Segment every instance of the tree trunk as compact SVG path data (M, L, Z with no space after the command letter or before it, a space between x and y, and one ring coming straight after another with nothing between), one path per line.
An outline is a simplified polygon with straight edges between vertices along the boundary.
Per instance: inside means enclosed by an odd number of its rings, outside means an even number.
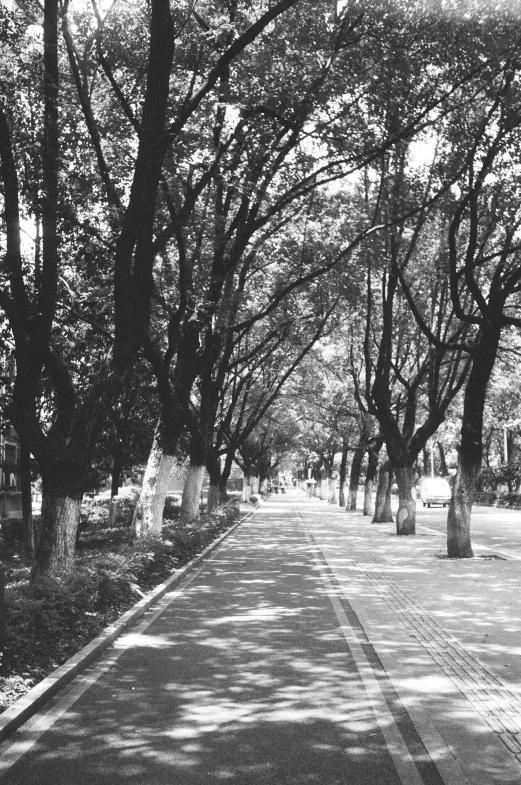
M111 475L111 497L117 497L119 493L119 489L121 485L121 476L123 468L123 460L119 457L115 457L113 460Z
M396 520L397 535L415 535L416 505L415 493L413 490L414 472L414 468L409 466L400 466L396 468L396 474L398 489L399 505Z
M329 484L328 503L336 505L338 500L337 500L336 477L330 477L329 480Z
M393 472L390 461L386 460L380 468L378 475L378 480L374 515L371 523L384 523L393 522L391 503L391 492Z
M205 472L205 466L191 463L189 467L183 490L180 515L181 522L190 522L198 518L200 514L200 505L201 493Z
M32 510L30 452L23 439L21 442L20 468L21 478L22 510L24 545L26 553L31 554L34 552L34 534Z
M59 493L57 489L51 492L47 491L44 483L42 499L41 519L37 545L35 562L31 578L33 584L45 577L56 577L70 572L73 566L77 531L80 519L81 497Z
M364 516L369 516L374 514L374 510L373 495L376 478L378 471L378 456L383 444L383 438L378 436L368 449L368 462L364 490L364 505L363 512Z
M449 474L448 469L446 462L445 452L442 443L438 441L437 444L439 453L440 461L440 469L441 475L445 477Z
M426 446L425 445L422 449L423 476L429 476L430 474L430 470L429 457Z
M132 525L135 537L142 538L150 536L157 537L161 536L163 521L163 514L166 497L176 461L174 456L163 451L160 446L157 430L156 432L143 479L140 496L134 512Z
M348 511L355 511L357 507L357 498L360 479L362 462L365 451L365 446L360 442L355 449L351 466L349 489L349 497L347 507Z
M214 511L220 504L221 500L220 490L221 472L221 464L219 455L215 457L211 456L207 462L207 469L209 477L209 487L207 505L207 512L210 513Z
M319 498L324 501L327 501L328 497L328 479L327 473L325 469L320 469L320 483Z
M472 558L474 554L471 543L470 528L472 506L476 473L474 465L464 466L460 459L457 474L454 481L451 500L449 507L447 522L447 546L449 558Z
M259 478L257 475L253 475L251 479L251 491L252 495L258 495L259 491Z
M501 331L501 319L490 319L482 332L480 341L475 350L472 366L465 391L457 474L455 478L447 520L447 545L449 558L472 558L473 554L470 535L470 523L475 483L480 471L483 453L483 416L488 384L496 360Z
M250 501L251 493L251 476L249 473L245 472L243 476L243 486L242 497L243 501L248 502Z
M366 477L364 488L363 516L373 516L374 512L374 506L373 497L375 481L374 477L371 479Z
M219 495L220 503L226 503L229 499L227 487L228 478L222 477L219 486Z
M233 456L234 454L230 452L226 454L224 463L224 467L223 465L219 485L219 495L221 503L225 503L228 499L227 485L230 475L233 463Z
M221 497L220 492L219 485L214 485L210 484L208 492L207 508L207 512L211 513L219 507L221 502Z
M343 508L346 506L345 491L345 486L347 471L347 467L348 449L347 442L344 441L342 450L342 454L340 467L339 474L339 487L338 502L340 507Z
M363 515L366 516L372 516L374 512L373 494L376 476L376 467L370 471L368 466L364 487L364 492Z

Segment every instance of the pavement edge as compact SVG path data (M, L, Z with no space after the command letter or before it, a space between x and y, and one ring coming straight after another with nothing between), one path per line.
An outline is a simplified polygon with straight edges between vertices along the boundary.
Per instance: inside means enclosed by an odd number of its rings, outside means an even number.
M245 521L259 509L260 503L244 515L234 524L189 562L171 575L165 582L156 587L95 638L8 708L0 716L0 743L4 741L25 722L36 713L81 672L85 669L133 623L142 616L173 587L180 583L192 570L206 558Z

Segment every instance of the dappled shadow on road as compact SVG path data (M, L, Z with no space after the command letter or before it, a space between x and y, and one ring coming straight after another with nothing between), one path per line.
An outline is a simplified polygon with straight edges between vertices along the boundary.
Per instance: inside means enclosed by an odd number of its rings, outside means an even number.
M364 785L398 785L399 779L352 658L341 635L304 537L295 533L300 520L271 518L266 524L270 530L244 526L232 547L219 552L207 568L144 634L131 633L116 644L125 650L118 661L43 738L41 746L15 764L3 782L60 785L67 783L141 783L189 785L203 783L313 785ZM277 504L270 509L276 517Z
M291 499L271 501L265 512L243 525L196 579L145 632L131 631L116 643L122 656L42 738L40 744L17 762L0 782L15 785L88 785L149 785L208 785L222 782L234 785L399 785L400 781L384 738L397 723L421 769L426 757L399 697L345 602L344 608L393 716L368 695L335 616L310 545L302 531L302 516L289 514ZM363 519L310 500L312 531L350 597L362 601L368 610L382 606L386 598L377 582L367 579L373 567L378 578L397 585L446 627L469 628L497 629L498 621L483 600L483 580L501 597L513 574L497 572L511 563L476 562L452 563L433 558L441 544L431 537L399 538L392 536L393 527L369 527ZM483 723L434 667L427 650L419 642L399 634L397 617L382 613L378 633L378 648L396 661L399 672L395 684L407 697L407 707L420 709L425 696L458 732L477 738L493 782L518 782L501 778L502 758L495 758ZM389 742L397 765L411 765L404 745ZM500 625L509 616L509 630L521 630L517 613L504 607ZM439 785L432 770L425 783ZM472 648L479 638L467 636ZM453 754L440 748L439 757Z

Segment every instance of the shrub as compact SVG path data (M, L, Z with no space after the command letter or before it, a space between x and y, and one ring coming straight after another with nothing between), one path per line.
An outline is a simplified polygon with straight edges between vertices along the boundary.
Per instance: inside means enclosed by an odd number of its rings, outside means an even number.
M74 572L66 578L42 581L32 588L28 583L28 563L15 568L15 564L24 560L18 556L9 567L9 574L21 573L14 586L6 590L6 648L1 663L0 692L0 710L6 707L38 681L76 652L135 602L138 596L162 582L178 567L192 558L220 534L241 517L238 505L231 503L186 525L178 520L163 526L163 538L148 538L131 543L114 543L118 530L107 530L112 536L112 543L103 543L103 550L83 551L76 559ZM97 511L103 505L92 505Z
M474 503L478 505L491 506L495 506L516 509L521 509L521 494L512 492L482 491L477 491L474 495Z
M179 517L180 506L181 502L181 499L178 495L174 496L168 495L165 500L165 504L164 508L163 517L164 520L174 520Z
M476 491L474 495L474 503L479 505L490 506L495 506L497 498L497 493L494 491Z
M517 509L521 508L521 494L512 492L507 492L503 493L497 493L497 506L505 507L510 508Z
M499 484L506 484L511 492L521 484L521 464L518 460L508 464L501 464L496 467L487 467L483 469L477 479L476 486L477 490L482 491L495 490Z
M14 547L16 543L23 541L23 519L20 517L14 518L4 519L1 524L1 531L4 543L10 547Z
M81 534L87 531L98 532L108 528L109 522L109 510L111 499L107 497L101 498L91 498L87 497L82 501L80 516L80 522L78 527L77 538L79 541ZM129 488L123 493L112 500L115 505L115 517L114 522L115 526L123 528L130 526L134 509L139 497L139 490L136 488Z

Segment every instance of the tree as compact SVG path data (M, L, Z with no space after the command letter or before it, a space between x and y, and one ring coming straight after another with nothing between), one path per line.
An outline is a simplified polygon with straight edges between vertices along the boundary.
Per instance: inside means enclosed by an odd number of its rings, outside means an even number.
M483 450L483 418L488 386L500 346L501 333L510 326L521 327L521 320L518 315L521 277L517 236L521 225L521 216L515 196L516 180L504 180L505 164L513 173L519 146L519 98L516 80L519 64L514 60L506 65L502 81L496 86L489 111L484 108L473 118L476 137L475 152L449 228L449 248L451 297L457 315L465 323L473 326L473 340L470 350L472 365L465 391L458 465L448 517L448 557L465 558L473 556L470 538L470 521L474 488L481 466ZM501 183L495 178L501 170Z
M67 3L45 0L43 22L42 80L35 67L37 101L42 119L36 130L36 144L41 160L41 172L31 184L31 197L36 193L37 231L42 225L35 265L28 268L24 262L20 233L21 210L28 199L20 181L22 150L18 120L20 107L29 101L8 101L16 87L11 79L0 107L0 152L5 220L6 249L0 304L7 317L14 337L17 370L10 415L16 429L38 462L43 482L42 522L33 578L71 568L81 500L96 438L115 397L119 394L149 327L157 246L157 206L165 156L202 103L214 91L233 60L282 13L295 4L296 0L281 0L258 17L242 15L237 20L237 35L227 44L214 46L214 33L219 38L219 12L203 32L193 12L184 20L179 10L172 14L167 0L154 0L141 8L133 21L148 28L148 42L131 65L121 41L122 27L112 23L116 12L112 8L104 20L94 4L91 16L79 15L73 36L69 19L77 12ZM109 275L113 280L113 297L109 297L109 323L101 328L112 351L92 372L87 389L77 390L75 369L61 352L58 340L66 260L61 236L69 224L75 226L77 244L80 235L94 237L110 255ZM188 82L171 89L171 75L176 41L186 27L198 30L204 56L199 63L197 84ZM108 103L123 120L129 142L120 149L121 158L111 168L100 137ZM80 185L85 171L91 172L103 190L104 202L94 200L88 221L84 216L84 205L69 198L71 179ZM25 52L22 41L26 27L2 6L5 36L19 63ZM40 384L45 374L53 388L51 402L54 413L51 429L39 417ZM132 64L140 86L130 101L118 79ZM79 99L85 129L71 155L68 128L81 125L73 109ZM78 163L78 177L63 178L64 166L73 157ZM69 63L71 79L65 77L65 55ZM125 160L128 150L136 150L135 156ZM65 49L60 49L60 25ZM105 76L102 84L98 78L100 70ZM120 58L117 68L109 61ZM125 16L132 28L132 15ZM109 135L114 124L106 124ZM41 54L36 51L36 66Z
M330 95L338 89L331 77L333 66L359 25L358 16L330 25L330 7L313 16L312 30L299 14L287 15L287 32L279 25L281 37L265 37L260 48L251 47L246 58L223 72L215 99L200 106L210 131L207 136L187 134L171 163L167 224L160 239L165 245L162 295L163 313L157 308L145 352L156 374L162 405L159 446L166 458L155 465L166 466L184 426L191 436L191 462L182 511L190 517L195 509L219 395L220 368L234 334L240 335L275 309L298 288L327 268L308 261L303 271L301 254L287 253L276 270L268 255L282 239L290 221L295 221L307 206L312 207L310 192L316 188L316 157L310 146L310 124L319 107L325 111ZM310 45L315 51L318 43L323 58L307 58ZM259 76L245 83L244 67ZM294 45L288 48L283 37L292 34ZM203 168L194 164L203 155L207 163ZM277 77L284 68L284 83ZM193 407L194 390L199 404ZM191 177L183 176L187 167Z

